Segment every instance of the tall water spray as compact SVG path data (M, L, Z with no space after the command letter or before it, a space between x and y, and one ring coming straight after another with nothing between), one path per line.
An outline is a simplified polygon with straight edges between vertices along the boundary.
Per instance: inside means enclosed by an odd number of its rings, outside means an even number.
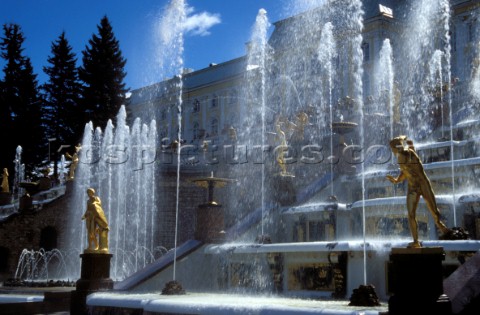
M378 107L377 109L380 113L384 112L384 101L387 101L387 109L389 116L389 139L394 138L394 122L395 108L394 88L395 90L394 81L393 56L390 39L386 38L383 42L379 55L378 65L375 72L376 87L374 88Z
M441 131L441 138L445 140L445 130L444 105L444 90L443 86L444 82L443 73L443 63L444 53L440 50L435 50L435 51L429 63L429 73L430 77L429 80L431 88L436 94L435 96L438 100L439 105L441 114L441 125L440 123Z
M59 180L60 184L64 184L65 183L66 171L66 159L64 154L62 154L60 160L60 165Z
M480 42L478 42L476 46L475 57L474 55L475 60L470 83L469 88L469 92L470 94L477 103L480 103Z
M265 213L265 152L264 148L266 144L266 79L267 49L268 51L267 34L269 24L266 10L260 9L256 17L255 24L253 25L247 63L247 71L254 71L258 72L260 84L259 91L259 97L261 124L260 136L261 140L261 207L262 211L261 234L264 235L264 224L263 220Z
M336 119L358 123L358 139L360 147L365 148L363 93L363 55L361 47L363 40L362 36L364 11L360 0L347 1L331 0L327 1L297 1L297 6L302 9L315 7L315 10L307 11L295 27L292 33L285 36L291 36L289 47L292 51L293 58L283 67L287 70L293 71L290 77L296 79L295 84L300 92L299 104L305 106L318 99L303 90L315 89L309 85L311 81L307 73L316 75L308 66L310 61L303 58L304 54L308 56L310 52L301 50L305 47L305 41L310 41L315 37L323 50L319 54L319 59L325 63L320 65L321 70L326 76L321 77L320 84L327 87L322 91L328 91L328 101L332 106L332 112L330 122ZM365 209L365 186L364 163L360 163L357 170L361 177L362 225L363 243L367 244L365 238L366 234ZM364 246L364 282L367 283L366 266L366 246ZM353 106L340 103L332 104L338 100L349 100L353 100ZM295 73L298 69L305 70L305 72ZM324 21L330 22L332 26L326 25ZM334 65L329 64L334 57ZM360 160L364 160L362 150ZM333 147L333 142L330 138L330 146ZM330 38L329 31L333 33ZM327 74L331 70L331 76ZM322 116L320 110L318 115ZM318 38L319 33L322 38Z
M363 52L361 48L363 40L362 34L363 26L363 18L364 12L362 8L362 2L359 0L353 0L350 4L349 8L351 11L349 20L347 20L351 31L352 41L352 75L353 82L352 91L352 95L357 102L359 118L360 144L360 148L365 148L366 141L365 140L364 115L363 88ZM364 246L363 260L364 266L364 284L367 284L367 274L366 267L367 263L366 240L366 224L365 201L365 165L364 152L362 149L361 156L361 180L362 212L362 226Z
M361 148L365 148L365 143L363 91L363 57L362 46L363 38L362 34L363 26L364 13L361 0L349 0L348 4L342 1L332 0L327 3L326 17L332 18L335 32L337 57L338 61L337 70L335 74L338 79L338 90L341 94L336 96L339 98L346 98L347 96L353 99L354 111L350 111L345 108L337 108L339 119L353 120L358 123L359 135L359 144ZM358 172L361 176L362 221L362 231L364 247L364 275L364 283L367 284L366 259L366 236L365 191L365 163L361 162ZM362 149L360 159L364 162L364 153Z
M442 51L446 63L450 63L449 37L447 41L445 30L449 19L448 0L426 0L413 2L408 15L407 26L399 43L398 66L396 75L401 86L402 96L402 114L405 131L411 138L417 141L426 141L431 135L433 128L432 116L430 110L435 96L430 81L428 68L430 63L433 59L438 47L436 38L441 38L442 47L446 50ZM449 65L445 65L445 80L449 75Z
M455 196L456 192L455 183L455 175L454 152L453 123L452 94L452 85L453 83L451 71L451 45L450 26L451 14L450 1L444 0L441 3L441 31L443 31L442 37L441 37L444 43L444 50L446 68L445 66L447 93L447 101L449 112L450 149L451 173L452 196L454 201L452 205L454 226L457 226L457 220ZM443 110L442 112L442 118L443 116Z
M401 114L404 133L417 142L435 141L433 132L436 126L435 115L432 115L432 108L440 102L440 122L444 125L437 129L442 130L441 136L447 138L444 131L447 126L443 111L444 102L448 108L450 149L452 194L455 198L455 175L454 164L453 121L451 86L451 73L450 0L425 0L413 2L409 10L406 25L408 25L398 43L397 65L398 65L396 73L402 94ZM454 225L456 225L456 205L453 201Z
M476 104L480 103L480 41L475 37L476 42L474 51L472 55L473 65L471 75L471 79L468 88L469 93L475 102ZM479 28L480 26L478 25L475 27ZM479 34L476 31L475 34ZM475 114L470 112L469 114Z
M19 187L19 183L24 181L25 179L25 166L22 162L22 152L23 150L21 146L17 146L16 151L16 153L14 161L15 172L13 188L13 193L14 197L17 197L23 195L23 188Z
M176 261L178 233L179 208L180 194L180 178L182 129L182 105L183 101L182 97L183 85L182 75L183 71L184 33L186 17L186 3L182 0L172 0L167 7L160 21L158 29L159 33L159 50L162 54L159 59L160 67L163 73L173 74L174 78L177 112L177 131L176 135L177 147L176 145L177 163L176 198L174 249L173 272L173 281L176 277Z
M112 121L108 122L104 131L90 123L85 126L78 166L75 173L73 199L71 206L73 211L68 228L70 240L66 244L76 244L76 250L81 253L86 245L86 230L81 218L86 208L87 197L86 192L87 188L94 188L101 201L111 229L109 233L109 251L114 254L112 262L112 277L120 280L158 258L157 249L161 244L155 244L153 232L157 207L155 200L155 168L153 163L155 158L156 124L154 120L149 125L141 125L139 118L135 121L131 132L127 122L126 108L122 106L117 116L115 126Z
M326 88L323 89L323 99L327 99L324 103L328 104L330 131L330 155L332 158L334 154L333 133L333 93L334 83L333 85L334 70L333 63L336 56L336 46L333 34L333 26L331 22L326 22L321 31L320 43L318 47L318 59L323 70L322 77L326 83ZM334 162L330 163L331 181L331 195L334 196L334 187L333 183L334 177Z

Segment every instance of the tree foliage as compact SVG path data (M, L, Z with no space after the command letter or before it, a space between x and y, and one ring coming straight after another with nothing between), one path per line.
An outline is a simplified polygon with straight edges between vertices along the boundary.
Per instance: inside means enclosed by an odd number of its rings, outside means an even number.
M51 44L51 56L47 59L49 66L44 67L43 71L48 75L49 79L42 87L44 94L43 116L45 123L47 140L54 144L54 150L49 151L50 157L54 162L54 174L57 175L57 168L58 154L56 149L60 145L68 145L75 146L81 139L84 122L78 117L83 117L83 111L79 103L81 90L81 84L78 77L77 59L68 41L65 36L65 32L62 32L58 39Z
M25 38L19 25L15 24L4 24L3 29L4 35L0 40L1 57L6 61L3 71L4 75L0 85L0 110L1 114L0 123L3 144L4 149L0 158L2 163L11 169L12 162L15 156L15 149L18 145L22 146L24 155L23 160L29 169L40 162L44 158L45 148L41 109L41 99L38 92L38 83L30 59L23 54L24 50L23 45Z
M105 15L98 26L98 34L94 34L83 52L82 65L79 70L80 78L84 84L82 93L83 97L82 103L85 109L86 120L91 121L97 126L104 128L108 120L115 117L121 105L125 103L125 95L128 90L123 82L126 75L124 68L126 61L123 57L119 46L119 42L115 37L110 22Z
M42 94L39 93L38 81L29 58L25 56L23 46L25 38L19 24L3 24L3 35L0 39L0 57L4 59L3 78L0 78L0 133L2 137L2 149L0 153L0 169L8 167L12 175L16 147L20 145L23 149L22 160L30 170L49 159L47 149L50 143L49 139L57 139L50 151L54 160L57 160L55 153L60 144L76 145L81 139L85 124L91 120L96 126L104 128L108 120L116 116L120 107L125 103L127 90L123 81L126 75L124 68L126 61L122 56L118 40L115 38L109 19L105 15L97 26L98 34L94 34L82 52L82 65L78 67L76 58L64 32L51 44L51 53L43 70L48 75L48 80L41 87Z
M51 44L51 56L47 59L49 66L43 67L43 71L48 75L49 79L42 87L44 94L44 100L43 114L48 138L56 138L57 143L75 145L81 140L81 134L83 131L83 121L77 119L82 116L83 111L79 104L81 89L81 84L78 77L77 59L70 45L63 32L56 41Z

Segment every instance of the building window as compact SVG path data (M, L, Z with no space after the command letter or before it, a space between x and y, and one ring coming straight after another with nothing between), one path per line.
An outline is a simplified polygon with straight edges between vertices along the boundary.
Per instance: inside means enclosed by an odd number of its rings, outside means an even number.
M218 135L218 120L214 118L213 120L212 118L211 125L211 136L215 136Z
M236 103L238 97L237 92L236 90L232 90L229 94L229 104L233 104Z
M195 139L199 139L199 126L198 122L195 122L193 125L193 137L194 141Z
M166 120L167 116L167 110L165 109L164 108L161 112L161 120Z
M363 60L364 62L368 62L370 59L370 55L369 44L365 42L361 44L361 46L363 54Z
M468 40L469 42L473 42L475 38L475 26L474 21L467 23L467 32Z
M193 107L192 109L193 113L197 113L200 112L200 101L197 99L196 98L193 102Z
M218 96L216 95L214 95L211 101L211 106L212 108L216 108L218 105Z

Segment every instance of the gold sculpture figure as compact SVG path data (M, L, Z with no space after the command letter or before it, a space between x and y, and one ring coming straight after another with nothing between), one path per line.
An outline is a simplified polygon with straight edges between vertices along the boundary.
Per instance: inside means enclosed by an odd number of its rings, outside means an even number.
M1 191L5 193L7 193L9 192L9 188L8 177L9 176L8 169L4 167L3 172L1 186Z
M299 112L296 116L294 127L294 132L291 140L296 141L303 141L304 139L304 131L306 126L308 125L309 119L308 115L304 112Z
M285 153L284 148L288 147L287 146L286 137L285 133L281 128L281 122L277 121L275 125L277 139L278 137L280 144L280 149L277 156L276 160L281 169L281 175L285 175L287 174L286 165L284 157Z
M228 133L230 140L235 141L233 142L237 141L237 134L236 129L232 126L230 126L228 130Z
M95 252L108 253L108 234L109 228L108 224L107 219L102 208L101 201L99 197L95 195L95 191L92 187L87 189L87 194L89 198L87 202L87 208L82 218L86 223L87 236L88 246L85 252Z
M76 147L75 145L75 153L72 155L71 156L68 152L65 154L67 158L71 159L72 162L71 163L69 170L68 180L73 180L74 178L74 176L75 170L79 162L79 158L78 154L81 148L81 146L79 143Z
M390 146L392 151L395 155L400 168L400 172L397 178L387 174L387 179L396 184L406 180L408 181L407 201L408 219L410 229L413 240L408 246L410 248L420 248L421 245L418 239L418 225L416 217L416 212L420 197L423 196L428 209L433 217L436 225L442 233L446 234L449 230L440 219L440 212L438 209L433 189L424 169L420 159L416 152L412 141L405 136L398 136L390 141Z

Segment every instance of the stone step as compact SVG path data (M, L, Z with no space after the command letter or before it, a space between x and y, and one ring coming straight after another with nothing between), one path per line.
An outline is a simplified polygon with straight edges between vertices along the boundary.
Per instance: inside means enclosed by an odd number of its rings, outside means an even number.
M450 298L452 305L452 310L454 314L458 314L462 312L467 308L470 308L474 304L478 306L480 299L480 251L478 251L464 263L457 268L443 283L445 294Z

